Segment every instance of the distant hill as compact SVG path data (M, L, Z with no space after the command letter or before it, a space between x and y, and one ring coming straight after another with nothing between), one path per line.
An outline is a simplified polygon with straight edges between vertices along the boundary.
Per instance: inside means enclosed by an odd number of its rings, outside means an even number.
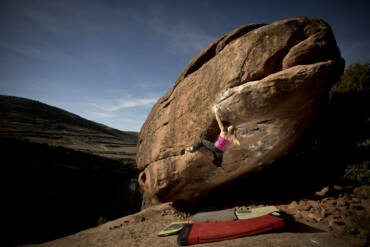
M12 138L23 140L27 140L31 142L63 147L96 155L117 160L131 159L135 160L138 132L126 132L115 129L90 121L79 116L61 109L36 101L28 99L10 96L4 96L0 95L0 137Z
M39 243L75 233L84 229L96 226L97 224L140 211L142 196L137 180L139 172L135 161L137 137L138 133L120 131L85 119L61 109L28 99L6 96L0 96L0 153L1 175L7 180L2 199L6 215L3 222L7 227L5 234L5 246L10 246L29 243Z

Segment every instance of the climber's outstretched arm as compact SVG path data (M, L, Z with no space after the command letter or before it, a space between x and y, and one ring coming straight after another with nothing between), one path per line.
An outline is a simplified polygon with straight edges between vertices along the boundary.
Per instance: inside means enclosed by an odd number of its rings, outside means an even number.
M215 116L218 124L221 131L222 132L227 132L227 131L221 120L219 116L219 111L220 111L218 107L216 106L215 105L214 110Z

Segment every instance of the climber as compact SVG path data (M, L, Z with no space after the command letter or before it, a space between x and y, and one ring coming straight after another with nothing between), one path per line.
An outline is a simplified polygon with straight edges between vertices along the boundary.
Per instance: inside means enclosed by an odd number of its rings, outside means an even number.
M200 148L202 145L209 149L210 150L215 154L215 158L214 162L217 166L221 166L223 157L223 154L226 147L230 141L238 145L240 145L240 143L236 135L236 128L232 125L231 125L226 128L223 124L219 117L220 111L217 105L216 104L213 108L217 122L221 131L217 141L213 143L207 140L201 139L198 141L192 146L186 148L184 152L193 152Z

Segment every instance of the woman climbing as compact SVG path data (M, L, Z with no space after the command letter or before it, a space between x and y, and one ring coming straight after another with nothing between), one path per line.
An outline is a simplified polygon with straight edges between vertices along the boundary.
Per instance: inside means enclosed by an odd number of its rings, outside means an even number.
M185 151L188 152L193 152L200 148L202 145L209 149L210 150L215 154L215 158L214 162L217 166L221 166L223 157L223 154L226 147L229 143L231 141L236 144L240 146L240 143L236 135L236 128L232 125L228 126L227 128L225 127L220 119L219 114L219 109L217 105L213 108L213 109L218 124L221 131L217 141L213 143L207 140L202 139L198 141L192 146L186 148Z

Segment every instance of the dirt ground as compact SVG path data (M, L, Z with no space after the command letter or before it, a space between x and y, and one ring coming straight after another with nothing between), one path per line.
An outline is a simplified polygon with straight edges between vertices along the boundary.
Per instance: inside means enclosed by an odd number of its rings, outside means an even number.
M182 220L188 216L178 211L172 207L171 203L167 203L154 206L146 209L138 213L121 218L104 224L63 238L37 245L27 245L25 246L54 247L60 247L64 246L75 247L93 246L98 247L108 247L123 246L127 247L146 246L161 246L165 247L178 246L177 241L177 236L159 237L156 234L171 222ZM296 217L296 222L289 226L282 228L277 231L236 239L200 245L202 246L221 246L240 247L251 246L255 247L278 246L312 246L329 247L366 246L366 238L353 238L347 237L341 233L332 229L323 220L322 222L308 221L303 218ZM276 205L280 208L288 207L288 205Z

